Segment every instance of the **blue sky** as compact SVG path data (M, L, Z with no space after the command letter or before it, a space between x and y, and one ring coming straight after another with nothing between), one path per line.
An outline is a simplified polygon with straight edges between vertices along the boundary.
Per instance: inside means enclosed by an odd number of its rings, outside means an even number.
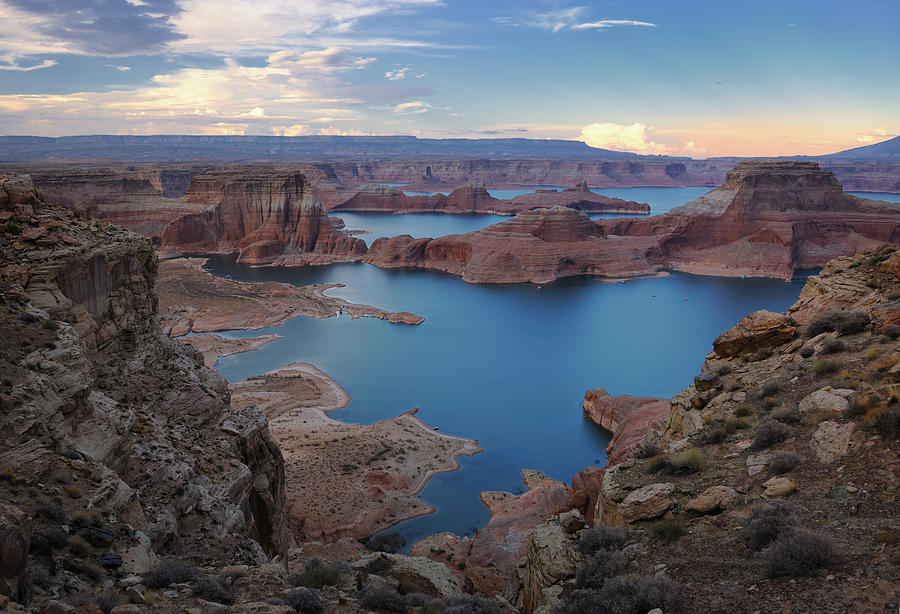
M895 0L746 2L652 1L571 2L486 0L0 0L0 134L62 135L100 133L137 134L411 134L430 137L520 137L581 139L596 146L630 151L698 156L817 154L875 142L900 134L900 27L900 3Z

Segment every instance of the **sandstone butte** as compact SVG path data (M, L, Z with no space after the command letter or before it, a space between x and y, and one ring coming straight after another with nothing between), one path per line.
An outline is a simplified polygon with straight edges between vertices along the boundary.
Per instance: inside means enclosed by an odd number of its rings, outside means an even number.
M452 272L473 283L547 282L561 277L584 274L617 277L648 275L671 269L705 275L791 278L795 270L824 265L830 258L876 247L882 243L900 241L900 216L895 205L846 195L834 176L812 162L770 161L744 161L727 174L724 186L668 213L647 218L590 221L585 215L563 207L526 211L507 221L470 233L431 239L413 239L407 235L375 240L364 260L382 267L417 267Z
M650 214L649 205L596 194L589 189L584 180L575 186L561 191L551 190L538 190L532 194L521 195L509 200L504 200L493 198L482 184L467 183L453 190L449 195L437 194L430 196L406 196L402 190L381 185L368 185L346 200L331 209L331 211L359 211L400 213L437 212L461 214L472 213L491 213L503 215L511 215L522 211L541 207L564 206L590 213Z
M366 251L365 242L337 230L333 227L311 185L301 173L259 169L250 176L240 171L214 171L195 178L187 190L187 202L206 206L201 212L186 214L172 221L162 233L161 242L163 246L184 252L205 253L237 253L238 261L250 264L319 264L359 259Z

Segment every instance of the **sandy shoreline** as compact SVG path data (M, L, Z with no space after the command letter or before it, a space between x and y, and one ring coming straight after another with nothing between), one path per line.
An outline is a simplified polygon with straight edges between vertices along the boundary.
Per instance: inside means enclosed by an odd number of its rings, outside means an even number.
M434 508L415 497L434 475L459 469L459 455L473 455L481 451L477 441L434 431L416 416L417 409L368 425L344 423L330 418L326 413L345 407L351 398L335 380L308 363L293 363L269 373L233 383L229 387L234 405L256 402L267 415L272 433L281 447L285 462L288 519L300 541L332 542L345 537L363 539L406 520L433 512Z

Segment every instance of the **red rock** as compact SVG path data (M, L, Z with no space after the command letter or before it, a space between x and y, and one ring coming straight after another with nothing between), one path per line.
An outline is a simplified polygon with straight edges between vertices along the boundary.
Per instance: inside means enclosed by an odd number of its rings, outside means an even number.
M594 519L594 511L605 471L602 467L590 466L577 473L573 478L570 497L565 507L579 510L587 524L592 526Z
M217 171L195 178L188 190L188 201L208 207L201 212L184 215L169 224L161 236L163 246L184 252L217 253L238 252L238 261L256 264L284 264L319 263L359 259L366 251L365 242L336 230L323 211L322 206L308 181L298 172L267 171L258 169L252 173L237 171Z
M603 388L586 391L583 406L585 415L601 427L613 433L613 437L607 447L607 466L618 464L630 458L638 451L648 432L661 429L668 418L670 410L670 403L668 399L644 397L636 397L628 395L612 396Z
M518 208L528 208L561 206L585 212L596 213L617 213L646 215L650 213L650 208L649 204L608 197L592 192L585 181L581 181L572 188L568 188L560 191L552 190L538 190L534 193L517 196L512 200L512 204Z
M718 337L713 343L715 353L721 358L729 358L764 347L776 346L791 340L795 335L795 324L789 316L762 310L747 315L736 325Z

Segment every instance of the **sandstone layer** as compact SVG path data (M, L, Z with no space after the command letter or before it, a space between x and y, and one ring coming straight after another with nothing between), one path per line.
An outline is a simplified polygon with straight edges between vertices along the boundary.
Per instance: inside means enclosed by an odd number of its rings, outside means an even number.
M44 204L27 178L4 176L0 180L0 294L3 304L2 390L0 397L0 482L3 522L21 512L33 519L21 527L34 550L18 574L27 580L32 566L69 591L91 590L107 576L97 561L123 573L144 573L163 555L261 564L287 550L288 536L284 508L284 464L262 412L254 406L233 409L224 379L203 365L201 354L160 332L154 288L158 261L148 240L103 222L76 217L69 209ZM63 568L55 565L56 551L77 536L92 543L67 554ZM27 603L31 595L30 581L12 587L14 599Z
M160 263L157 291L159 297L161 328L173 337L193 333L241 329L249 330L278 325L295 316L302 315L323 318L346 312L352 317L373 317L395 323L415 325L424 321L423 317L405 312L390 312L374 307L356 304L326 295L326 290L342 286L338 284L319 284L300 286L274 282L251 283L216 277L203 269L203 258L170 260Z
M436 432L416 418L416 410L370 425L346 424L327 417L326 412L343 408L351 399L336 382L310 365L295 363L275 371L231 384L230 389L235 402L256 404L265 411L285 458L288 521L301 541L333 542L345 538L365 539L404 520L429 513L435 509L415 497L433 474L456 470L458 455L472 455L480 451L477 442Z
M628 395L612 396L603 387L586 391L583 406L585 416L603 428L613 433L613 437L607 447L607 465L615 465L633 456L641 447L648 432L659 430L665 424L669 414L669 400L649 397L636 397Z
M257 337L232 339L212 334L187 337L183 340L201 352L207 367L212 367L218 364L219 358L239 353L254 351L271 342L281 337L277 335L262 335Z
M617 277L653 274L667 269L707 275L791 278L795 270L823 265L828 259L900 240L900 217L896 206L846 195L833 175L811 162L746 161L728 173L724 186L667 214L642 219L632 218L592 221L574 211L560 207L527 211L510 220L470 233L431 239L413 239L407 236L376 240L364 260L382 267L420 267L454 273L473 283L546 282L565 276L588 274Z
M190 253L237 253L239 262L255 264L318 264L358 259L367 250L364 242L335 229L326 215L318 198L308 180L298 172L257 169L252 174L236 171L214 171L195 178L186 192L188 202L205 206L202 212L184 215L170 223L162 233L162 245Z

